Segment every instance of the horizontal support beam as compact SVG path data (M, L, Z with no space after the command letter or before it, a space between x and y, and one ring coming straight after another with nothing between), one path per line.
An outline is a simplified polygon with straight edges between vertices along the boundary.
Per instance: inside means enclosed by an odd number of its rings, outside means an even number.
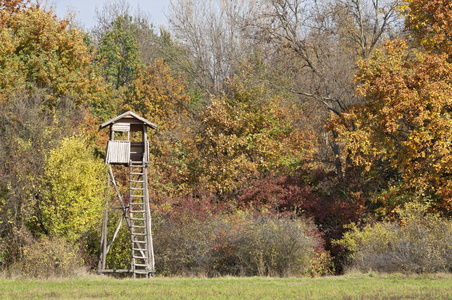
M98 273L131 273L133 272L132 269L107 269L103 270L99 270Z

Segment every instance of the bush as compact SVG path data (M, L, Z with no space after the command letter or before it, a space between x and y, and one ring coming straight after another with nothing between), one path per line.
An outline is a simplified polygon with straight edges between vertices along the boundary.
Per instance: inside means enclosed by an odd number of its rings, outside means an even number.
M365 272L369 271L421 273L430 272L452 272L452 222L431 213L427 213L428 206L417 203L406 204L405 209L397 211L401 219L397 222L393 221L381 222L366 226L361 230L355 225L351 227L351 231L347 232L339 243L351 251L351 259L350 266Z
M106 171L104 163L92 154L86 141L77 137L65 137L58 147L50 151L49 156L46 162L44 175L46 184L45 196L40 206L40 211L42 215L42 223L51 235L57 235L66 237L69 241L77 241L82 235L93 227L99 225L104 207L106 184Z
M23 276L37 278L62 277L76 274L83 266L83 261L80 256L78 249L64 239L55 237L53 238L44 237L22 248L22 253L23 257L21 262L17 262L12 266L12 270L17 272Z
M170 207L169 211L165 212L161 212L153 217L153 222L152 226L155 256L156 272L163 275L206 275L209 269L205 267L211 260L208 256L209 245L211 245L213 233L209 220L214 215L211 209L209 200L195 200L190 197Z
M154 217L153 230L157 272L164 275L205 275L209 276L228 275L259 276L296 276L310 274L322 269L329 261L325 257L318 231L312 223L303 219L278 218L273 215L261 213L257 214L241 211L233 213L217 212L209 209L210 213L206 214L206 208L211 206L207 204L199 206L188 205L186 211L180 207L168 213Z
M322 233L322 237L325 241L324 248L330 252L324 258L328 261L330 253L333 258L336 272L341 274L345 255L343 247L331 242L341 238L346 230L345 226L353 222L357 222L367 215L367 211L364 194L358 191L364 184L349 180L347 188L337 181L337 175L333 172L329 172L316 168L311 169L300 168L291 176L271 177L253 182L252 187L240 190L240 195L237 202L239 207L246 209L251 208L264 211L268 210L272 212L288 216L301 215L312 219Z
M245 216L247 225L243 230L242 235L238 237L236 250L239 261L240 274L252 276L295 276L304 275L310 271L311 263L315 256L315 249L318 245L314 236L308 234L314 229L313 225L301 219L275 218L268 216Z

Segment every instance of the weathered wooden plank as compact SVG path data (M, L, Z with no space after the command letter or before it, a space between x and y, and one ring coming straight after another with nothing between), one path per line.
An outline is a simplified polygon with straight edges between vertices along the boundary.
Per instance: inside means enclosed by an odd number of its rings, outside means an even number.
M114 178L113 172L111 166L109 166L109 172L110 178L113 184L115 190L117 194L118 198L120 202L121 207L124 213L126 213L126 209L121 195L119 191L118 187ZM130 227L129 223L128 224Z
M116 238L117 235L121 227L123 219L125 218L125 214L122 215L124 216L122 216L116 229L111 240L108 245L106 250L106 254L108 254L113 243Z
M130 273L133 271L130 269L102 269L104 270L100 270L99 273Z
M143 123L152 128L155 129L157 128L157 125L156 125L141 117L130 111L128 111L124 113L100 125L100 128L103 128L112 124L119 122L127 122L137 124L143 124Z
M106 162L107 164L111 164L120 163L125 164L129 162L130 160L130 142L128 141L108 141L107 149Z
M113 131L122 132L130 132L131 128L131 125L128 123L116 123L112 125L112 129Z
M143 171L144 175L143 176L145 180L144 188L144 192L143 190L145 196L143 200L145 205L144 206L146 222L145 226L146 226L145 233L146 231L147 237L146 236L147 243L147 262L148 266L147 268L150 272L154 273L155 271L155 263L153 246L153 242L151 226L151 220L149 200L149 196L147 180L147 166L143 167Z
M105 269L106 265L107 241L107 227L108 215L108 211L105 211L103 219L101 234L101 241L99 257L98 272L99 274L103 272L100 272Z

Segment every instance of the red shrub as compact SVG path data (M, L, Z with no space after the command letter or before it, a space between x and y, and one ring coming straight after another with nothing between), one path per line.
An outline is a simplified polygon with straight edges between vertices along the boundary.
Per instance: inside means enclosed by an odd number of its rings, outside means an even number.
M238 199L238 204L240 208L255 209L259 211L266 210L279 214L303 216L313 219L319 230L323 233L326 242L325 247L334 256L340 261L344 250L336 245L332 245L331 241L335 239L340 239L345 231L344 225L361 220L367 211L365 204L365 199L357 192L352 192L343 187L335 181L335 175L318 170L312 171L302 171L297 176L291 177L282 177L272 178L256 181L253 187L242 190ZM338 265L342 262L337 261Z

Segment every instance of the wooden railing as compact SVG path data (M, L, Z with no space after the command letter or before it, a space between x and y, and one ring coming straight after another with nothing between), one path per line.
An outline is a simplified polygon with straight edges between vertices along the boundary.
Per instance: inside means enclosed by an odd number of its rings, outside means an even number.
M149 144L147 140L143 146L143 142L117 141L108 141L107 149L106 162L108 164L128 164L130 161L135 162L141 162L146 163L149 159Z
M129 163L130 157L130 149L131 149L129 141L108 141L107 148L106 163L109 164L125 164Z

